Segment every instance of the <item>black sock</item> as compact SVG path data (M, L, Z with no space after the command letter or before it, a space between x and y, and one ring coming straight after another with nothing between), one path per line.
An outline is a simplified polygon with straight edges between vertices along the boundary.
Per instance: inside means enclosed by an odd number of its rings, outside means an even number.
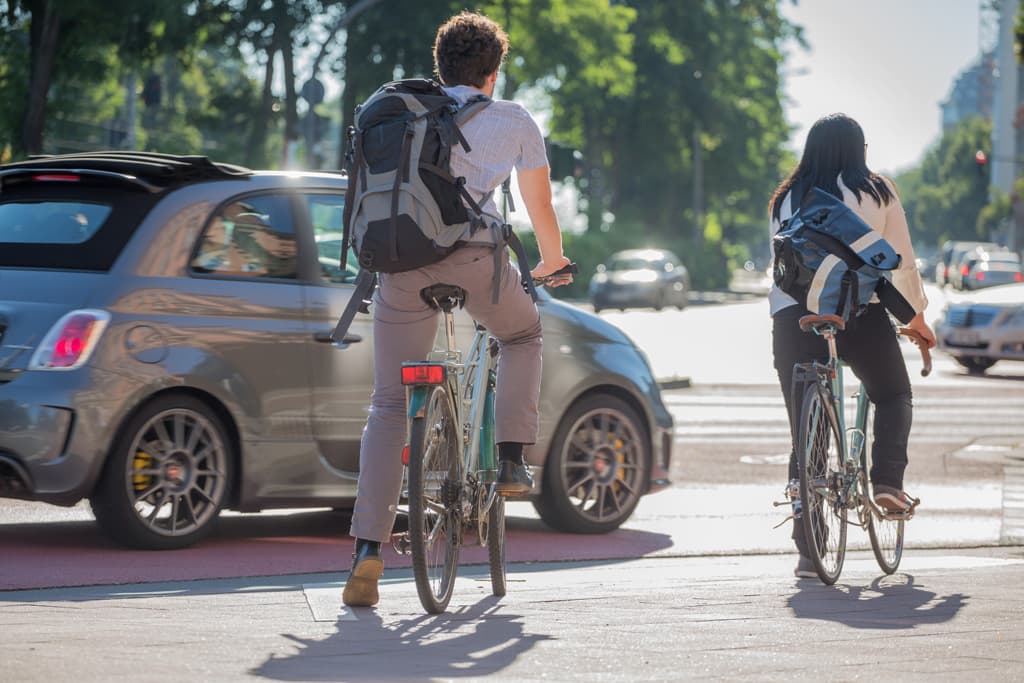
M357 537L355 547L355 553L358 557L364 548L366 548L368 554L380 555L381 543L364 539L358 538Z
M498 448L498 456L499 460L507 460L519 464L523 464L523 457L522 453L524 444L515 442L502 442L497 444Z

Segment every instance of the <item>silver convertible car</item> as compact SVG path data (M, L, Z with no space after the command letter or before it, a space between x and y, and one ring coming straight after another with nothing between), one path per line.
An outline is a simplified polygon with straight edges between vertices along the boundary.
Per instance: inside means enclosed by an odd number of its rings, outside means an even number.
M0 496L71 506L88 497L98 522L116 541L135 548L184 548L209 533L222 508L244 511L291 507L350 507L354 499L361 437L372 379L371 317L359 314L343 344L333 344L329 334L351 295L353 272L338 260L346 178L338 173L253 172L202 158L134 153L101 153L43 158L0 166ZM640 497L663 484L671 456L672 423L644 355L613 325L541 294L544 346L541 438L527 457L541 471L532 499L544 522L560 530L597 534L617 528L631 515Z

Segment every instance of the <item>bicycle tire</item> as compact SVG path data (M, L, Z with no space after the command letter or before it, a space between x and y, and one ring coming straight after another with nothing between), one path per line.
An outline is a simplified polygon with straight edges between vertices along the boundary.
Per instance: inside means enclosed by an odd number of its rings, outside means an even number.
M839 430L827 391L819 386L813 385L805 393L801 413L798 436L798 455L803 529L813 564L821 581L827 585L834 585L842 570L845 558L847 533L846 510L839 506L836 483L843 473Z
M501 496L496 496L488 512L488 519L487 542L490 575L493 595L499 597L506 595L505 509L505 499Z
M904 520L886 520L878 518L871 510L869 504L865 502L868 506L867 529L873 553L879 567L886 574L892 574L898 569L902 556L904 540ZM861 453L861 465L864 476L864 496L870 496L870 490L866 483L869 477L871 462L871 445L873 438L873 423L875 408L872 403L868 401L864 432L864 444Z
M462 533L461 489L464 484L454 413L448 393L442 385L434 388L427 400L423 417L414 417L410 430L408 469L409 499L409 534L412 565L418 596L427 613L438 614L444 612L452 596L457 572Z

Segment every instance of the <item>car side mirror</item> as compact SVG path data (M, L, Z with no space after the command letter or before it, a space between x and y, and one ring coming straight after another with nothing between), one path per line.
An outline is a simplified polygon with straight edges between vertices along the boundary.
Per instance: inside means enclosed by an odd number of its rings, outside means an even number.
M595 269L597 273L602 273L606 272L606 268L605 264L598 264Z

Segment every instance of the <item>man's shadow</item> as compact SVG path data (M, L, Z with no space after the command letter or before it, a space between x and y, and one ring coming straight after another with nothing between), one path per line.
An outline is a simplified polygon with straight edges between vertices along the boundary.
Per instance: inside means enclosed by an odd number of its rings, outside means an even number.
M272 657L250 672L256 676L284 681L387 681L468 678L482 678L505 668L540 641L548 640L551 636L524 634L522 616L502 613L498 598L488 597L473 605L459 608L440 615L427 615L386 623L375 609L356 609L346 612L346 618L337 621L337 633L321 641L284 634L300 648L295 654L282 657Z
M953 619L970 598L960 593L941 596L916 584L913 575L901 574L876 578L869 587L840 585L826 586L815 581L801 580L798 592L789 598L788 604L796 617L839 622L854 628L875 629L913 629L920 625L942 623Z

